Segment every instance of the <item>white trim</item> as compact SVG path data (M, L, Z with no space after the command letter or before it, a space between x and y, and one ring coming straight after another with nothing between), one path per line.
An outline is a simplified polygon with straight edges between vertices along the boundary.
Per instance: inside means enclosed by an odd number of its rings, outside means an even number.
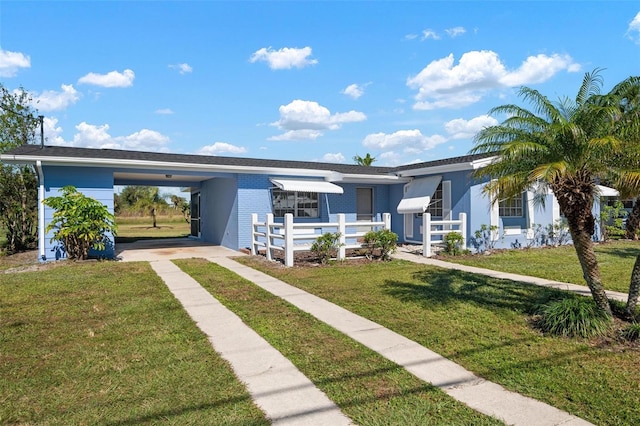
M405 240L410 239L412 239L414 235L414 215L412 214L404 214L404 234Z
M496 157L494 156L468 162L465 162L441 165L439 166L423 167L415 169L405 170L397 172L398 176L403 177L412 177L430 174L452 172L468 170L477 170L491 163Z
M491 241L497 241L499 237L499 203L497 200L491 205L490 218L490 226L495 229L491 231Z

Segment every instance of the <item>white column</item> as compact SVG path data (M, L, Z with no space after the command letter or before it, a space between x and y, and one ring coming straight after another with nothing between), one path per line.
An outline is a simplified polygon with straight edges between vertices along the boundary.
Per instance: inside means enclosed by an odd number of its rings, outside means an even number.
M337 214L338 226L338 231L340 235L339 240L339 245L337 257L338 260L344 260L346 257L346 250L345 246L346 242L346 219L344 213Z
M284 228L285 236L284 240L285 262L285 266L290 267L294 265L294 242L293 215L290 213L286 213L284 217Z
M258 220L258 216L256 213L252 213L251 216L251 252L252 256L257 254L257 237L256 235L257 227L256 225Z
M423 256L427 257L431 256L431 213L424 213L423 216Z
M266 253L266 258L271 261L272 259L273 234L274 234L272 225L274 224L274 219L273 214L270 213L266 215L265 225L266 231L266 241L265 245Z
M467 217L466 213L460 213L459 216L460 224L459 228L463 238L462 247L462 249L466 249L467 239Z

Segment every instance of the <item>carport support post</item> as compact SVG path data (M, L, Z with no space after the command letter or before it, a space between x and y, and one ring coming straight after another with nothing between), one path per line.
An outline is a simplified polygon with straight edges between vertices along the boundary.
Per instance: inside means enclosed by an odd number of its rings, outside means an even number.
M383 213L383 224L384 222L383 228L387 230L391 230L391 214L389 213Z
M346 258L346 250L345 246L346 242L346 219L344 213L337 214L338 226L338 232L340 236L339 239L339 246L338 250L337 259L341 261Z
M284 223L285 239L284 243L285 255L285 266L290 267L294 266L294 238L293 215L290 213L286 213L284 217Z
M423 257L431 257L431 214L424 212L423 215Z
M266 241L265 245L266 249L266 257L269 261L273 260L272 257L272 247L273 243L272 238L273 229L272 226L274 223L273 214L269 213L270 214L266 214L266 219L265 223L266 227L265 234L266 232Z

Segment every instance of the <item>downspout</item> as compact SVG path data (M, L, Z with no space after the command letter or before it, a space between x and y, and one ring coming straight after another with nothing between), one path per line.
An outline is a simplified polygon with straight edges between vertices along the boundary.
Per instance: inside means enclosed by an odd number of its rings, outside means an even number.
M44 195L45 195L44 178L41 161L37 159L36 163L36 167L38 175L39 184L38 207L39 205L38 216L38 243L40 259L44 262L46 260L45 249L45 216Z

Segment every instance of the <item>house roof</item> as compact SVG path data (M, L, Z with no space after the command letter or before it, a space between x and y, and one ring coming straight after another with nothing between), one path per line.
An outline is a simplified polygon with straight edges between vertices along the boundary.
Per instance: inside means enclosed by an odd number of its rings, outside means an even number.
M181 170L221 171L239 173L268 173L274 175L307 175L321 177L329 181L360 182L370 181L387 182L405 182L412 177L429 174L460 170L468 170L480 167L488 161L492 154L476 154L392 167L365 166L347 164L234 157L167 153L57 146L23 145L0 155L1 160L12 163L35 163L39 161L45 164L108 166L123 168L146 168L156 170L170 169Z
M27 160L31 158L40 160L58 158L93 160L105 160L164 163L175 163L199 165L210 165L244 167L251 168L297 169L320 170L349 174L361 174L370 175L374 174L387 175L394 169L389 167L376 167L347 164L264 159L237 157L216 156L151 152L105 149L54 146L22 145L2 155L2 160L12 160L17 161L21 158Z

